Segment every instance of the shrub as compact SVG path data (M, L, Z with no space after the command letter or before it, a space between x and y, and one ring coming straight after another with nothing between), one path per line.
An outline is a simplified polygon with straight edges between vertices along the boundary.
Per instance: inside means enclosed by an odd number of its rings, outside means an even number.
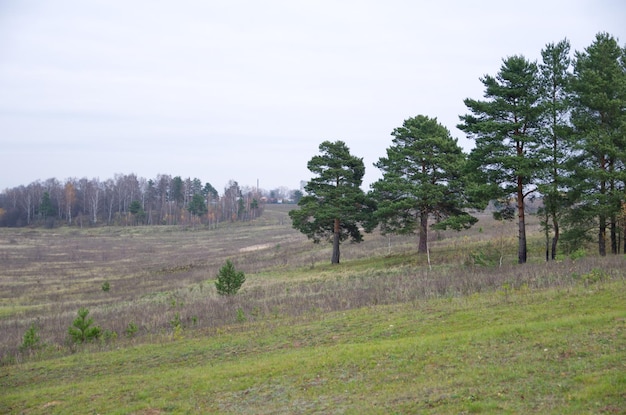
M38 348L40 345L40 339L37 326L32 322L30 326L26 331L23 337L23 341L20 347L20 351L32 350Z
M236 318L238 323L243 323L247 321L247 317L246 317L245 313L242 308L238 308L237 310L237 314Z
M477 251L470 252L466 261L465 260L465 264L469 266L479 266L492 267L498 264L500 255L498 251L494 249L489 249L492 247L488 247L488 249L484 250L481 249Z
M610 279L610 275L604 270L598 268L594 268L589 272L583 275L583 281L586 286L600 282Z
M138 327L136 323L132 322L130 322L127 327L125 331L125 334L127 338L132 338L138 331Z
M236 271L234 266L230 260L227 260L225 265L220 269L215 284L218 294L223 295L235 295L245 281L245 274L241 271Z
M570 254L570 258L575 261L576 260L584 258L586 256L586 252L584 248L579 248Z
M84 307L79 309L78 315L68 330L71 340L75 343L83 343L88 341L92 341L99 338L102 334L102 329L98 326L93 326L93 318L86 318L90 311Z
M174 317L170 322L171 327L174 329L179 328L184 328L183 323L179 312L175 313Z
M105 329L102 334L102 339L106 342L111 342L115 341L118 337L118 335L116 331L108 330Z
M102 285L102 291L107 292L111 291L110 290L110 285L109 281L105 281Z

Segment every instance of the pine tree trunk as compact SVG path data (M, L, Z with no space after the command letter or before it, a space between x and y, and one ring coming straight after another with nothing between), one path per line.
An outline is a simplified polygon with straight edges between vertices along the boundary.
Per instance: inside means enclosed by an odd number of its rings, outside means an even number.
M554 260L556 259L557 246L559 237L560 235L558 222L555 216L553 216L553 221L554 235L552 239L552 246L551 259Z
M614 215L611 216L610 227L611 251L612 254L617 254L618 252L617 231L617 226L616 219Z
M548 210L548 208L546 208L545 213L546 214L545 219L545 225L543 230L545 234L546 240L546 261L547 263L550 259L550 229L548 226L548 222L550 219L550 214Z
M426 211L422 210L420 214L420 225L419 236L418 253L427 253L428 249L427 241L428 235L428 214Z
M602 256L606 256L606 219L605 215L601 214L599 217L599 226L598 239L599 255Z
M334 220L334 227L333 246L333 250L331 262L333 264L339 264L340 260L340 222L338 218Z
M517 194L518 216L519 237L518 250L518 263L521 264L526 263L527 259L527 248L525 226L525 208L523 190L523 178L518 175Z
M552 163L553 169L552 173L553 181L553 192L552 197L555 199L551 201L552 218L554 233L552 240L551 255L552 260L556 260L556 253L559 236L559 225L557 217L558 206L557 201L559 199L558 182L559 176L558 167L559 163L558 159L559 147L559 141L555 131L558 125L557 110L552 110L552 121L553 141L552 152L553 156ZM558 87L556 80L554 80L552 91L553 91L552 102L556 105L552 107L554 109L558 102L556 94Z
M548 235L548 231L546 229L546 261L547 263L550 259L550 240Z
M606 256L606 216L604 213L600 213L599 218L598 246L600 256ZM606 181L602 180L600 183L600 196L604 201L607 192L606 187ZM606 159L603 154L600 159L600 168L603 173L606 173L607 169L606 164Z
M518 264L522 264L526 263L527 259L526 233L525 230L525 219L523 215L524 214L520 214L519 219L519 233L518 256Z

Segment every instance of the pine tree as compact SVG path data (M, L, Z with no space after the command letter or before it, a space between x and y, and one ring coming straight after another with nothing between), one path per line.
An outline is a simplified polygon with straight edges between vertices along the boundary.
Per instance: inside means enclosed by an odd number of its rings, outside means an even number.
M624 198L626 167L626 114L624 110L626 103L626 50L620 47L616 39L605 33L599 33L594 42L583 52L577 52L575 57L573 86L574 96L574 108L572 119L577 135L577 144L576 149L579 156L575 173L578 185L576 191L579 196L579 213L586 216L591 215L597 222L599 255L606 255L606 233L609 226L612 253L617 253L617 220Z
M543 197L544 205L543 209L544 219L543 224L546 237L546 261L556 259L557 247L561 229L560 222L569 204L567 194L571 185L569 172L573 155L573 140L569 117L571 110L571 95L570 91L571 77L570 69L571 63L569 56L570 52L570 41L564 40L556 44L550 43L541 52L543 61L539 65L541 113L541 125L542 150L544 162L543 176L539 185L539 190ZM550 229L553 234L550 242Z
M485 87L485 100L481 101L467 98L464 102L472 114L460 116L462 123L457 126L474 139L476 144L469 157L468 174L477 184L473 195L484 200L501 200L508 202L512 196L516 204L518 216L518 263L527 262L527 249L525 215L525 202L527 197L537 190L537 175L541 171L540 142L538 137L539 115L539 88L536 64L529 61L522 56L513 56L504 60L500 70L495 77L488 75L480 79Z
M239 290L245 281L245 274L241 271L237 271L231 261L227 260L225 265L220 268L215 284L218 294L228 296L235 295Z
M299 209L295 209L289 212L294 227L318 244L323 239L329 239L333 245L331 264L338 264L340 260L340 242L349 238L355 242L361 242L363 238L359 226L368 220L368 205L365 194L360 188L365 169L362 159L351 155L349 149L344 142L340 141L333 142L325 141L318 146L321 154L313 157L308 163L308 169L317 176L311 179L305 187L307 195L301 198L298 203Z
M197 193L198 194L194 194L187 208L191 214L199 217L207 213L208 209L205 201L205 197L201 194Z
M98 339L102 334L102 329L98 326L93 326L93 318L88 318L89 310L83 307L78 310L78 315L68 329L68 333L74 343L82 343Z
M456 140L452 138L449 131L435 120L423 115L419 115L404 121L403 125L392 132L393 137L392 144L387 150L387 156L382 158L374 165L383 171L383 178L374 183L370 195L377 203L374 217L380 224L383 232L410 234L417 231L419 235L418 253L427 253L428 225L430 216L436 220L436 226L441 229L449 227L459 230L470 226L478 220L462 210L468 206L464 190L463 170L466 157Z
M54 215L56 210L55 209L52 203L49 192L45 191L43 194L39 208L39 213L44 219Z

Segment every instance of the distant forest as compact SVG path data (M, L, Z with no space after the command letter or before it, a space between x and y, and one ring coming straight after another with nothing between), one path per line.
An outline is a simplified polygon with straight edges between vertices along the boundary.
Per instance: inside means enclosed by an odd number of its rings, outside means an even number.
M214 227L220 222L247 221L261 216L265 203L296 203L301 195L300 190L289 190L283 187L269 191L239 185L236 181L229 181L221 195L209 182L204 183L198 178L183 179L179 176L159 175L154 179L145 179L133 174L117 174L112 178L102 181L96 178L67 179L63 181L53 178L4 190L0 195L0 227L42 226L51 227L60 225L87 226L114 225L128 226L145 225L190 225L201 224Z

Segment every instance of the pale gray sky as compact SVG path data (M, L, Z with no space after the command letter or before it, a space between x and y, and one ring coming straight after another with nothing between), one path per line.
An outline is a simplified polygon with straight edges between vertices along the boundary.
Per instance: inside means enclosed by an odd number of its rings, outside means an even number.
M381 174L373 165L391 143L390 133L406 119L419 114L437 117L468 152L472 145L455 126L466 111L463 98L482 98L481 75L497 73L504 57L521 54L535 61L546 44L568 38L574 50L584 50L601 30L626 41L626 2L619 0L500 1L333 0L310 1L196 0L166 1L146 0L0 0L0 190L49 178L111 178L117 173L133 173L149 179L160 173L202 179L221 191L230 178L249 186L296 188L312 176L305 166L323 140L343 140L366 165L365 188Z

